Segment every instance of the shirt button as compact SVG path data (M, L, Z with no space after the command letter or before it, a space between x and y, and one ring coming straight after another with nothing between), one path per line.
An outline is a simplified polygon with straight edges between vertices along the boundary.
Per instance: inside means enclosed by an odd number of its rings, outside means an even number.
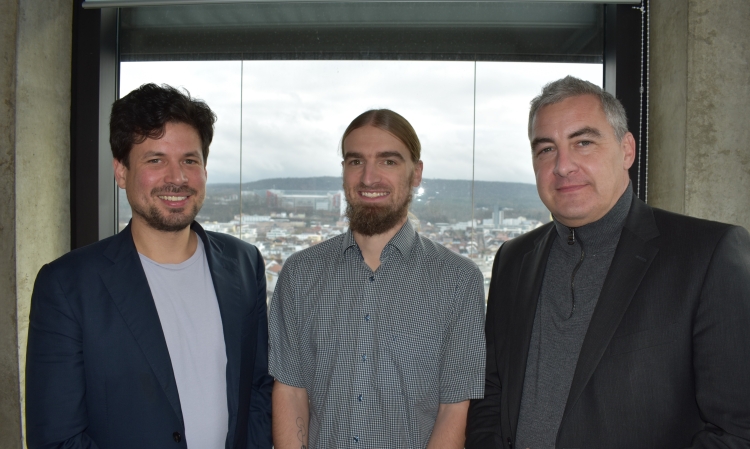
M358 436L354 436L353 439L355 443L358 443L359 442L359 438Z
M363 360L361 361L365 361L367 360L367 356L366 354L362 354L361 359Z
M366 322L367 321L370 321L371 317L369 313L367 314L366 314L364 318Z
M375 278L375 276L370 276L369 280L370 282L374 282Z
M182 438L181 434L180 433L175 431L173 434L173 437L174 441L178 443L181 442Z
M363 395L361 394L359 394L357 398L358 402L362 402L363 400Z

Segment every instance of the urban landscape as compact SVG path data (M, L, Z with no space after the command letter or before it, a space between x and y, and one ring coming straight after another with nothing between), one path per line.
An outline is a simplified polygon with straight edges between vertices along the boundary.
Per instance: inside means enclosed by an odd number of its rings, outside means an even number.
M340 178L332 177L261 180L251 183L235 184L208 184L204 205L197 219L206 230L231 234L258 247L265 259L267 288L270 299L285 260L294 253L346 232L348 228L345 216L346 204ZM438 180L423 180L422 186L414 191L409 219L419 233L476 262L484 277L486 295L489 286L494 255L504 242L538 227L549 220L549 214L536 195L535 186L528 184L492 182L474 182L472 202L472 181ZM131 216L124 192L120 191L119 222L122 230Z

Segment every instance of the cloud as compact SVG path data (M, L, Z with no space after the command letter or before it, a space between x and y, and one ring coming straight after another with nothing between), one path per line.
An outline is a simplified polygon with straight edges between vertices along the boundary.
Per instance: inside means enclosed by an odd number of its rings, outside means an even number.
M145 82L166 83L187 88L193 96L205 100L219 116L208 166L210 182L243 182L275 177L336 176L340 174L339 139L349 122L360 113L371 108L390 108L400 113L412 123L422 142L426 178L471 179L472 169L476 180L534 183L526 131L529 102L545 83L572 74L602 85L602 66L598 64L480 62L476 64L476 118L474 92L475 63L444 61L244 61L123 62L121 69L121 93L125 94Z

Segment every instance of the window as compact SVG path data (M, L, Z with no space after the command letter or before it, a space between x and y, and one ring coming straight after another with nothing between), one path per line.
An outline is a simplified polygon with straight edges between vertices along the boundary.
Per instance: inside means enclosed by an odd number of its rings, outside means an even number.
M546 82L571 74L602 84L602 64L434 61L280 61L215 61L129 62L121 64L121 93L125 93L148 81L187 88L193 96L203 99L218 113L216 131L208 161L207 197L198 219L206 229L229 233L255 244L272 266L281 266L290 254L345 231L344 196L341 188L340 137L348 123L366 109L386 107L400 113L415 126L423 147L424 172L422 185L414 193L410 217L422 233L476 262L489 280L492 260L502 242L549 221L549 214L536 194L527 135L527 105ZM130 211L123 191L120 195L120 228L126 226Z
M128 81L128 75L149 64L196 64L173 79L150 67L147 80L187 86L195 96L206 100L220 115L209 164L209 189L234 182L237 193L232 212L262 212L263 201L250 202L259 181L271 171L273 161L255 157L264 150L257 140L264 125L253 118L253 108L261 106L264 95L286 82L284 89L298 89L306 101L305 77L275 76L268 73L293 74L289 67L314 67L318 72L356 65L379 64L374 72L389 72L386 66L400 67L393 78L401 85L409 85L411 72L423 74L414 91L433 83L439 92L423 101L416 96L412 103L428 104L459 91L469 94L450 108L434 106L442 114L424 114L409 105L407 97L395 96L398 101L363 102L354 112L321 118L310 140L336 139L318 159L338 169L338 138L343 127L360 111L370 107L390 107L404 114L414 124L423 142L426 168L424 190L414 201L413 213L425 224L461 222L456 211L450 214L435 205L431 192L450 192L464 211L474 214L474 231L481 225L524 213L533 219L533 211L505 205L508 195L503 195L503 205L484 200L483 182L513 181L523 170L513 172L513 165L524 161L516 157L498 157L500 150L513 146L508 130L520 133L525 150L525 114L528 98L505 98L501 103L492 81L512 81L524 86L539 82L531 91L538 92L541 81L507 73L504 67L527 64L535 75L552 69L547 63L574 63L575 68L595 67L590 75L578 74L601 84L603 70L610 90L626 101L638 101L638 91L628 82L625 98L620 93L620 81L638 79L622 75L638 67L629 60L637 46L630 37L640 38L644 9L613 5L519 2L363 2L300 3L270 2L239 4L103 9L97 16L77 10L77 43L73 60L78 72L74 75L72 188L73 246L79 246L96 237L96 215L91 212L99 210L99 238L107 235L106 226L102 227L102 207L106 208L107 173L99 174L98 204L88 178L91 156L98 150L100 172L109 165L106 131L109 80L122 70L121 93L140 83L137 76ZM234 100L217 102L209 92L195 86L187 75L198 75L209 67L230 67L211 82L232 87ZM472 139L470 152L451 159L441 155L438 145L452 144L463 151L467 137ZM205 222L219 221L218 215L205 206L200 218ZM340 172L326 173L308 164L311 176L338 177ZM476 236L465 252L472 253L482 245ZM89 113L98 101L98 129ZM98 59L90 57L92 41L100 47ZM442 189L435 179L450 181L455 188ZM451 81L435 81L429 77L443 72ZM99 96L91 95L91 81L99 83ZM219 129L232 121L235 129L226 134ZM441 121L446 125L433 132L429 127ZM304 209L302 197L297 199L294 208ZM246 226L240 221L236 234L244 233ZM471 178L474 182L474 203L471 207ZM264 77L274 83L258 88ZM522 119L520 126L507 119ZM523 107L508 107L515 101ZM305 133L300 129L289 138ZM235 114L241 108L242 120Z

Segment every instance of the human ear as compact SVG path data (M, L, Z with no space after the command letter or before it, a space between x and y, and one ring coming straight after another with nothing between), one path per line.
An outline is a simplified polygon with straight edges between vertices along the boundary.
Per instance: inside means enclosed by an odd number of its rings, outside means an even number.
M116 182L118 186L122 189L126 189L126 181L127 167L120 161L113 157L113 169Z

